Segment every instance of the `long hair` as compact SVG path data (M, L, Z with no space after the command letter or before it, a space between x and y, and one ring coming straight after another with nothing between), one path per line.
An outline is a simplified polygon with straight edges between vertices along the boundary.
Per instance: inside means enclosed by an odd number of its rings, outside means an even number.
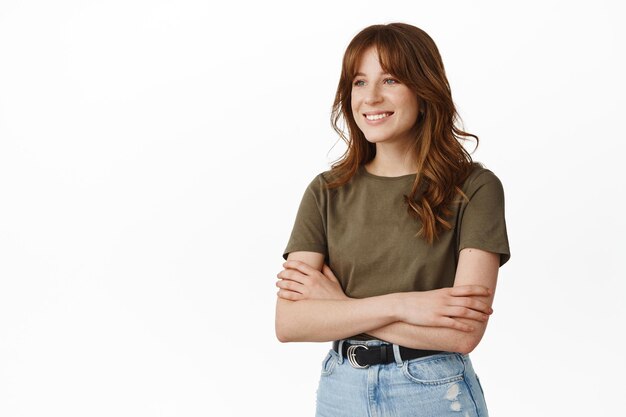
M347 144L346 152L331 165L331 179L328 183L328 189L345 185L356 173L359 167L372 160L376 154L376 145L367 140L355 121L351 106L351 93L353 80L358 70L359 61L366 50L373 46L377 49L381 68L398 79L417 95L420 111L413 130L416 134L410 146L417 163L417 174L410 195L404 195L408 213L421 221L422 227L415 233L431 245L441 232L453 228L448 218L453 212L450 207L457 195L468 200L460 188L476 164L460 142L470 136L474 138L478 147L478 137L456 127L455 123L459 117L453 102L449 85L438 49L429 35L417 27L402 23L392 23L385 25L373 25L364 29L353 38L344 54L341 73L331 115L331 126ZM348 135L339 125L343 118Z

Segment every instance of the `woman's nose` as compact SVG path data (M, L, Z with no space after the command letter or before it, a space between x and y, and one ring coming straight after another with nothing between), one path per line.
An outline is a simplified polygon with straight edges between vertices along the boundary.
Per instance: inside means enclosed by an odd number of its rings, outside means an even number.
M378 102L382 101L382 96L379 87L375 85L372 85L368 90L365 97L365 103L368 104L378 103Z

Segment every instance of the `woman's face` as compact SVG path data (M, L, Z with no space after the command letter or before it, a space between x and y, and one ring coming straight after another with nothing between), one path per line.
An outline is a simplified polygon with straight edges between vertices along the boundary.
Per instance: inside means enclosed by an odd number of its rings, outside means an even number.
M417 119L419 109L417 96L405 85L387 73L381 68L377 51L375 47L370 47L361 58L357 72L352 84L351 99L352 110L356 123L369 142L378 143L383 142L387 143L408 141L412 140L411 131Z

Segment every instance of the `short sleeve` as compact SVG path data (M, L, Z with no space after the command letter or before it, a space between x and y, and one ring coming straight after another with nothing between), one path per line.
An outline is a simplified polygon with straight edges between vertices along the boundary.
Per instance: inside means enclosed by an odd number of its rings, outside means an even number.
M478 176L471 181L465 192L469 199L461 215L458 239L458 251L468 247L480 249L500 254L500 266L504 265L510 258L510 252L505 217L505 202L503 186L498 177L491 171L484 169Z
M290 252L299 251L309 251L321 253L327 257L328 252L327 247L325 210L326 194L322 187L323 181L321 173L307 187L302 197L297 213L291 234L282 257L286 260Z

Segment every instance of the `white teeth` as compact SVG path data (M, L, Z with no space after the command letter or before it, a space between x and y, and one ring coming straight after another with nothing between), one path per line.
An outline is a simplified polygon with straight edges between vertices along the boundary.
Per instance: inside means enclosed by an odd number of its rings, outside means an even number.
M371 115L366 115L366 118L369 120L378 120L388 116L392 114L390 113L381 113L383 114Z

